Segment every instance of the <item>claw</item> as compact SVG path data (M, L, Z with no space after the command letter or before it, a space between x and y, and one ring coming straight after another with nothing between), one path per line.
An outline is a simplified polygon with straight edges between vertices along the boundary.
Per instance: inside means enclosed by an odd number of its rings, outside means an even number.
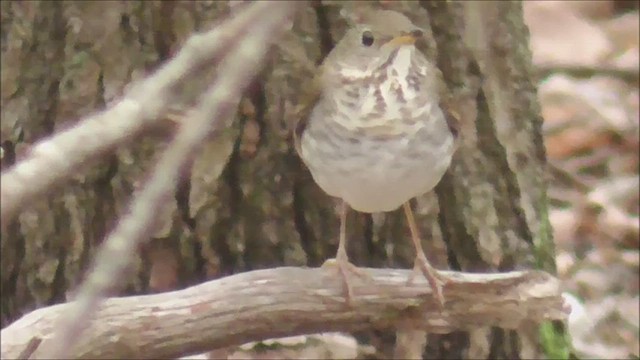
M328 268L337 266L337 270L342 278L343 285L343 289L345 296L347 305L352 306L355 298L354 291L351 282L351 277L354 275L367 280L371 279L370 275L364 270L349 262L348 258L340 256L339 255L335 258L329 259L323 263L322 268Z
M417 273L421 273L427 280L431 288L436 301L440 308L444 308L445 300L443 293L443 287L447 281L446 279L439 274L438 270L432 267L424 255L418 254L415 259L413 271L409 277L408 284L412 283Z

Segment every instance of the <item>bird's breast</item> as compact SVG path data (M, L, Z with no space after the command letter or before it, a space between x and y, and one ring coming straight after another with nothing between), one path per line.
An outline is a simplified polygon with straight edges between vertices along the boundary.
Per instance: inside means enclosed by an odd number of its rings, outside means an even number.
M356 78L348 74L340 74L347 79L356 79L341 82L341 86L328 90L326 96L327 102L333 107L335 112L345 115L336 118L345 128L353 130L358 129L378 135L384 130L394 134L405 132L414 132L416 128L407 128L403 126L415 119L421 119L432 111L432 106L437 106L437 94L431 94L426 87L421 85L427 80L427 71L418 61L413 58L415 49L406 46L394 53L388 62L374 71L369 72L367 76L362 75Z
M409 199L431 190L439 180L449 164L453 150L453 140L439 107L432 107L429 115L425 114L423 119L404 120L404 128L416 130L411 132L392 132L399 128L388 124L350 129L345 128L337 121L332 121L327 118L311 123L302 139L302 156L319 186L330 195L342 198L356 210L368 212L391 211Z

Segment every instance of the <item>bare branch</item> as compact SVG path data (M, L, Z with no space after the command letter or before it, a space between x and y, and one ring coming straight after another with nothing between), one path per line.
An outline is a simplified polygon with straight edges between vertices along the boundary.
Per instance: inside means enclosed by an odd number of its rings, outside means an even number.
M328 331L356 331L371 328L412 328L441 333L485 326L516 328L523 323L566 318L559 281L546 273L534 271L487 274L443 272L450 280L443 291L447 301L444 310L439 310L432 297L428 282L418 278L411 286L407 282L410 270L366 269L372 280L354 279L355 300L352 307L345 306L342 287L330 271L321 268L311 269L285 267L244 273L212 281L179 291L151 295L108 299L102 303L90 329L86 330L69 356L79 358L168 358L277 337ZM77 304L67 303L37 310L25 316L2 331L1 358L15 358L28 344L32 337L50 339L59 317L67 314ZM41 348L33 355L42 355Z
M77 126L61 132L34 145L26 158L2 174L0 185L0 218L4 226L18 210L28 204L31 199L45 193L59 182L73 175L76 168L132 139L146 128L162 120L162 116L175 99L177 90L187 81L194 77L203 66L211 66L211 60L217 58L232 45L237 44L238 38L247 34L247 30L255 26L256 14L263 15L267 13L281 20L286 18L277 9L287 7L266 3L260 3L241 11L229 21L214 29L205 33L192 36L175 58L150 77L133 86L123 99L105 111L85 118ZM301 5L290 3L290 7ZM272 39L268 37L268 43L272 43Z
M128 215L120 221L117 227L103 244L96 255L96 262L93 270L78 291L77 299L56 327L56 336L44 341L42 347L47 350L39 354L54 358L66 358L80 337L82 331L89 323L92 313L110 288L116 285L140 243L147 240L148 234L153 232L155 213L170 196L176 184L180 171L188 158L206 138L210 132L224 126L224 119L232 115L245 88L258 70L270 44L282 33L287 20L291 18L296 7L286 2L254 3L241 11L220 30L230 41L217 68L219 74L216 81L203 95L192 116L183 123L176 137L163 154L143 189L133 200ZM196 35L196 41L188 41L183 52L199 53L201 42ZM271 16L262 16L268 10Z
M596 76L605 76L618 78L629 83L637 83L640 73L637 68L625 68L613 65L606 65L586 66L569 64L565 65L543 64L536 67L535 71L538 78L543 79L554 73L565 73L571 76L581 78L588 78Z

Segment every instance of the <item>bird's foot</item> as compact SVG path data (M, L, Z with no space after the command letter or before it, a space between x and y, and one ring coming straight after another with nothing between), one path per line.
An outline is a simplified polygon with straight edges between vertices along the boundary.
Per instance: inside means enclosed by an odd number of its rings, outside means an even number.
M408 282L410 284L412 283L417 273L421 273L429 283L436 301L440 308L444 308L445 299L443 293L443 287L449 281L440 274L438 270L431 265L424 254L415 257L413 271L409 277Z
M326 260L321 267L325 269L337 270L342 278L344 292L347 305L352 305L354 300L354 293L350 278L354 275L365 280L371 280L371 276L363 269L359 268L350 262L347 257L336 256L338 257Z

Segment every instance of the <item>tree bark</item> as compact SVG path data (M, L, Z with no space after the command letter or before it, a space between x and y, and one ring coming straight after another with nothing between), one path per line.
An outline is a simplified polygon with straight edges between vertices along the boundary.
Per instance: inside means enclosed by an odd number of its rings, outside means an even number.
M338 215L334 202L316 186L295 153L289 131L300 90L311 79L300 58L318 64L347 27L340 14L341 2L314 3L299 14L291 32L272 53L270 59L245 96L229 130L205 143L184 175L169 206L158 210L158 227L113 295L143 294L182 288L202 281L249 270L283 266L317 266L335 254L338 236ZM461 144L450 169L434 192L416 199L414 206L429 259L439 268L475 272L497 272L536 267L554 273L553 245L547 215L544 177L545 155L541 132L541 118L532 77L527 30L523 23L521 4L513 2L422 2L381 2L386 6L405 13L428 34L423 51L439 65L462 120ZM141 78L170 58L192 32L207 28L234 10L225 2L44 2L2 2L2 170L19 161L34 142L72 125L73 121L117 100L131 81ZM65 301L81 280L97 246L116 223L169 138L174 126L169 120L164 127L149 129L142 138L87 166L52 192L33 200L15 220L2 228L2 327L33 309ZM349 254L355 265L374 267L411 268L414 252L401 211L370 215L351 213L348 220ZM480 327L443 335L430 335L423 355L428 358L530 358L542 356L537 330L529 324L518 329Z

